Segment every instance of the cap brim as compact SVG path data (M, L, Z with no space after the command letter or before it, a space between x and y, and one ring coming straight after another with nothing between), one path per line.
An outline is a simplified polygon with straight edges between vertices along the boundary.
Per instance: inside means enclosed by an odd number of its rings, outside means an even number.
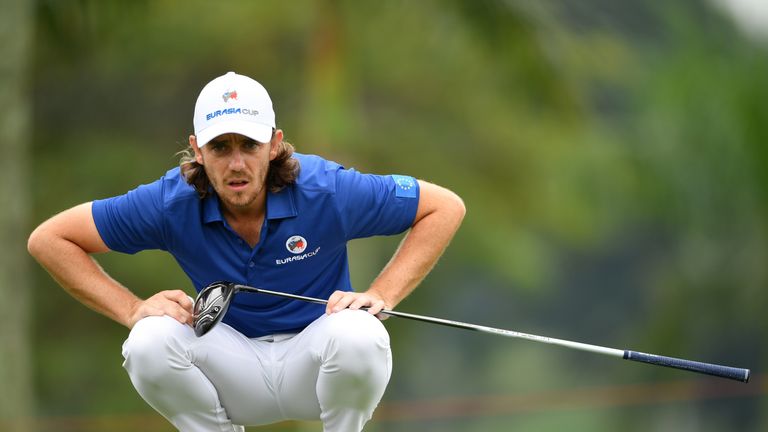
M235 133L243 135L260 142L265 143L269 142L272 136L272 132L273 128L271 126L253 122L234 120L229 120L214 124L203 130L196 133L197 146L202 147L216 137L223 134L230 133Z

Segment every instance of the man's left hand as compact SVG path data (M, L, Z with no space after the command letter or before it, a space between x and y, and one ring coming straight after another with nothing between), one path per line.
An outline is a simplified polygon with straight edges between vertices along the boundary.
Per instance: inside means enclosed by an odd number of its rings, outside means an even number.
M335 291L328 300L326 310L326 314L334 313L346 309L351 309L356 310L364 307L368 307L367 311L373 315L377 315L378 319L386 319L387 315L378 315L381 310L387 307L385 300L376 294L369 292L362 293L341 291Z

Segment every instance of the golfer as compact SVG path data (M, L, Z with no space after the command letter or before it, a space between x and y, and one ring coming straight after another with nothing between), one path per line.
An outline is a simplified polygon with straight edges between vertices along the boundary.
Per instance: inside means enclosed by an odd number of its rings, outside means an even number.
M419 284L441 255L463 219L465 208L460 198L444 188L408 176L364 174L316 156L297 154L276 125L272 102L264 87L249 77L230 72L211 81L201 90L194 109L194 132L178 166L155 181L121 195L75 206L42 223L29 237L28 250L64 289L85 305L131 329L123 347L124 367L140 396L181 431L243 431L243 425L262 425L290 419L321 420L325 431L346 432L362 430L383 395L392 370L389 336L376 314L384 308L393 308ZM198 339L192 328L192 300L183 290L162 290L143 300L105 273L90 255L111 250L130 254L151 248L170 252L198 292L212 282L224 280L271 290L329 299L327 306L268 296L241 294L236 296L222 323ZM369 286L355 292L350 282L346 244L350 239L402 233L409 230L388 264Z

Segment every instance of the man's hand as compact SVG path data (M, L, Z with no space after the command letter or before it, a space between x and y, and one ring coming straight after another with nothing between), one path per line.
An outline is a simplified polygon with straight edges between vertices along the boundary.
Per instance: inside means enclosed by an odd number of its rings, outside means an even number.
M382 315L377 315L388 306L383 298L371 292L359 293L355 292L335 291L328 300L326 310L326 314L334 313L346 309L351 309L356 310L364 307L368 307L368 312L376 316L380 319L384 319L388 316Z
M148 316L159 316L168 315L183 324L187 324L192 325L193 315L193 303L185 292L180 290L167 290L159 292L145 300L136 302L131 310L128 326L130 329L141 319Z

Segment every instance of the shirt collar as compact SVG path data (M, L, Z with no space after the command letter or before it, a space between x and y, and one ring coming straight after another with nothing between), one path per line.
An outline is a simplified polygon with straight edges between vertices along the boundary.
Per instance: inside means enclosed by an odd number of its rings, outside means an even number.
M268 192L267 201L267 219L279 219L293 217L297 216L298 213L295 205L294 192L295 185L290 185L285 187L276 193Z
M295 204L294 193L294 186L290 185L276 193L268 192L267 199L267 219L278 219L294 217L298 214ZM219 206L219 200L216 193L210 193L203 201L203 223L222 222L224 219Z

